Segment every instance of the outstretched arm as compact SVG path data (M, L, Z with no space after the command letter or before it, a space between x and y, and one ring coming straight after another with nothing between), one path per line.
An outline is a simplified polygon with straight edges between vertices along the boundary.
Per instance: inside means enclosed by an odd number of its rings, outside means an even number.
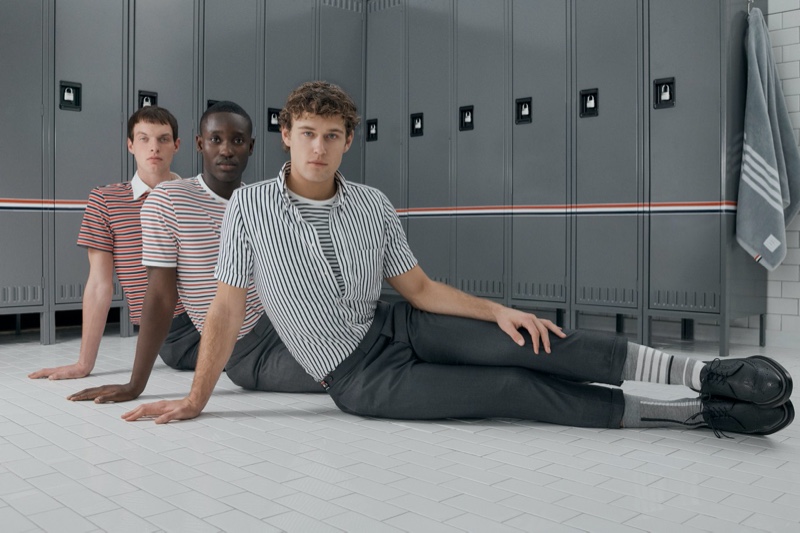
M93 400L97 403L127 401L137 398L145 388L160 348L168 334L178 297L176 268L147 267L148 283L144 299L140 327L131 379L126 385L108 385L86 389L68 397L69 400Z
M418 265L403 274L387 279L391 286L418 309L434 313L464 317L494 322L520 346L524 345L524 339L518 329L525 328L531 334L534 353L538 354L541 343L546 353L550 353L549 331L560 337L566 336L559 327L549 320L540 319L533 314L510 308L489 300L475 297L449 286L431 280Z
M112 253L88 247L88 255L90 268L82 302L82 336L78 361L74 364L51 368L45 368L32 373L28 377L33 379L46 378L53 380L81 378L89 375L94 368L113 295L113 276L114 270Z
M208 402L221 373L230 357L244 319L247 290L218 282L217 292L207 314L199 348L197 367L190 393L186 398L179 400L163 401L141 405L135 409L122 415L123 420L134 421L144 417L153 417L158 425L174 420L190 419L199 415Z

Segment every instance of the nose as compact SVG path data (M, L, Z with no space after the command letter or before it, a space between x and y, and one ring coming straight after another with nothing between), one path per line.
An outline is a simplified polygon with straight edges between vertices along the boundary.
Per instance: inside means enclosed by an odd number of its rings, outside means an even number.
M219 154L228 156L233 154L233 144L227 141L222 141L220 144L219 150Z
M153 138L148 141L150 151L155 153L159 152L160 148L160 145L158 139L154 138Z
M322 136L317 136L314 140L312 144L313 149L315 154L322 155L326 152Z

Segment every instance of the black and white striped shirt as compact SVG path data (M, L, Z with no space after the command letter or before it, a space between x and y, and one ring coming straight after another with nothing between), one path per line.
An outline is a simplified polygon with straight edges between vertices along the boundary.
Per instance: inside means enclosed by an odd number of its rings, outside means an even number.
M395 210L384 194L368 186L346 182L340 173L336 173L337 194L329 215L330 235L343 280L343 288L338 285L333 271L324 253L314 226L305 220L290 199L284 177L291 171L288 162L277 178L240 188L234 192L225 215L216 274L218 280L236 287L247 287L251 275L269 317L288 349L311 376L320 381L356 348L371 326L384 277L395 277L408 271L418 264L410 249Z

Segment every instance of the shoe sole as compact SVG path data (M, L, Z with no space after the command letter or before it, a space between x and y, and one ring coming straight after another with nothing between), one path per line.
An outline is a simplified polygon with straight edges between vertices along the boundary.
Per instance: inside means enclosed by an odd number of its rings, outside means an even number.
M786 403L790 398L793 388L793 384L792 377L784 367L777 362L764 356L757 355L746 358L749 359L759 359L763 361L773 368L783 379L783 383L784 385L782 393L775 399L767 403L755 403L763 408L771 408L780 406ZM792 418L794 415L794 411L792 407Z
M790 400L777 407L782 408L786 411L784 420L779 424L775 428L765 432L754 433L760 435L769 435L781 430L791 424L794 419L795 411L793 405Z

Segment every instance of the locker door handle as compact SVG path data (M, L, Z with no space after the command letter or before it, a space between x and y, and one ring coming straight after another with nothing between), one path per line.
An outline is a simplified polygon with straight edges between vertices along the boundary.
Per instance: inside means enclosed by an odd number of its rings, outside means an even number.
M579 96L579 115L581 118L588 117L596 117L599 113L599 91L596 87L592 89L581 90Z
M653 80L653 107L656 109L674 107L676 102L675 85L675 77L665 78Z

